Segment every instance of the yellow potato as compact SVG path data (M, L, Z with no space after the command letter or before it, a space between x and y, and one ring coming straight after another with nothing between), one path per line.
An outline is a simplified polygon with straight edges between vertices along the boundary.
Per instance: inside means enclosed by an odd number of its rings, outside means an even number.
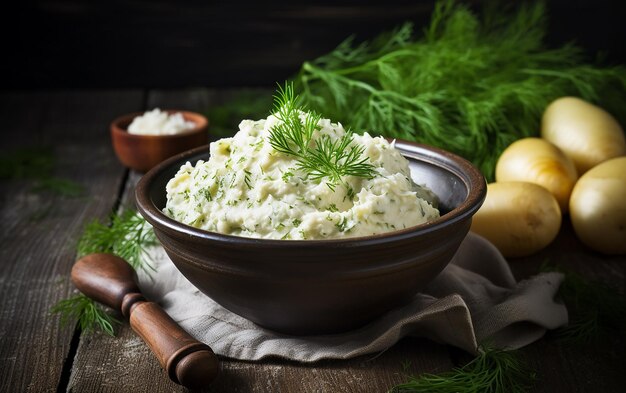
M561 224L561 212L557 200L548 190L541 186L527 182L499 182L489 184L485 201L473 218L471 230L483 236L493 243L505 257L516 257L530 255L542 249L552 242L559 232Z
M577 172L572 160L557 147L544 139L536 138L523 138L513 143L506 148L498 159L495 174L496 182L509 181L524 181L534 183L544 187L554 195L558 202L562 212L567 212L571 191L578 178Z
M626 140L624 132L618 122L606 111L579 98L573 97L564 97L556 100L547 107L543 115L541 125L541 136L557 146L574 161L579 176L596 165L611 158L626 155Z
M619 157L604 162L585 173L579 180L573 190L570 201L570 216L575 231L580 240L591 248L606 254L626 254L626 157Z

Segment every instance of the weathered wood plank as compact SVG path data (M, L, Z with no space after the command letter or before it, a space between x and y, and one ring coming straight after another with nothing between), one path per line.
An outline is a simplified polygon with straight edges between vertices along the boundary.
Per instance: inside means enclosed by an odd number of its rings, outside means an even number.
M303 392L334 392L349 393L372 392L386 392L394 386L407 381L407 375L415 375L423 373L437 373L449 370L452 366L445 346L424 339L414 338L405 338L382 354L367 356L341 361L323 361L312 364L300 364L292 362L274 360L255 363L227 360L222 361L222 372L211 387L210 392Z
M100 332L91 334L83 334L80 342L67 392L112 392L118 393L126 392L131 393L184 392L183 388L170 381L167 375L160 367L156 359L139 336L133 332L125 321L116 331L116 337L112 337Z
M108 91L101 92L84 91L80 92L46 92L28 93L6 92L0 94L0 116L3 120L3 134L8 139L2 150L36 145L51 146L57 161L55 174L85 186L86 196L77 198L31 191L31 182L23 180L4 180L0 182L2 201L0 213L1 226L0 235L0 299L0 391L56 391L74 332L73 326L61 327L58 316L50 316L49 309L59 300L68 296L72 288L69 279L69 272L75 258L75 243L86 220L107 215L116 200L115 190L119 188L124 170L112 154L107 131L108 123L112 117L141 102L142 94L137 91L120 92Z

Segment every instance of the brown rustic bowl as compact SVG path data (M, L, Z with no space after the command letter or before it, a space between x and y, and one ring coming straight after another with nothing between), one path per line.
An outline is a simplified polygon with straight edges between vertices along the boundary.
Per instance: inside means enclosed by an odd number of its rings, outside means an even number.
M144 113L133 113L116 118L110 125L111 135L114 150L119 160L126 166L140 172L145 172L164 160L172 156L199 146L204 145L208 142L208 135L207 131L208 121L204 116L193 112L173 110L166 110L168 114L181 113L185 120L194 122L196 126L192 129L178 134L168 135L140 135L127 133L127 129L134 118Z
M262 326L276 331L295 335L336 333L360 327L396 307L406 304L447 265L469 230L472 216L482 204L486 194L486 183L480 172L467 161L446 151L398 140L395 145L409 161L413 180L431 188L440 199L441 217L428 223L403 230L372 236L327 240L272 240L247 238L204 231L178 222L161 213L166 201L166 184L186 161L208 160L209 153L206 146L173 157L149 171L140 181L136 189L136 199L140 213L153 225L156 235L173 262L192 284L224 307Z

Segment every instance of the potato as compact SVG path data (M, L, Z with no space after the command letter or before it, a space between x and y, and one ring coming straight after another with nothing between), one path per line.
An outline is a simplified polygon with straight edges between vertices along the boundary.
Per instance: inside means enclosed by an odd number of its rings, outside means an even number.
M546 188L555 196L563 213L567 211L571 192L578 178L577 172L572 160L557 147L544 139L536 138L523 138L509 145L503 152L497 162L495 174L496 182L507 181L524 181L537 184Z
M552 242L560 230L561 222L561 212L557 201L553 195L545 188L536 184L527 182L498 182L488 184L487 195L484 203L473 218L471 230L478 234L483 236L493 243L505 257L518 257L532 254L542 249Z
M579 180L573 190L570 201L570 215L573 227L580 240L591 248L606 254L626 254L626 157L619 157L604 162L585 173Z
M626 140L623 130L616 120L606 111L579 98L573 97L564 97L556 100L549 105L544 112L541 124L541 136L557 146L574 161L579 176L598 164L611 158L626 155Z

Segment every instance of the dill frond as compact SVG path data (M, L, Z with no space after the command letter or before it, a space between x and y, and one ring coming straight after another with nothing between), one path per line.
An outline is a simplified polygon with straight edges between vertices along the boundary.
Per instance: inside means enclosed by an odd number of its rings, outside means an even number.
M46 147L33 147L29 148L24 148L9 152L0 155L0 179L18 179L35 178L43 176L49 176L53 168L54 162L53 154L51 149Z
M82 196L85 191L83 186L73 181L53 176L53 172L55 164L55 158L51 148L43 147L21 148L12 152L0 155L0 179L25 179L33 181L32 192L51 192L57 195L72 197Z
M391 389L391 393L407 393L411 392L430 393L463 393L467 392L496 393L521 393L526 392L535 377L533 373L529 371L517 352L490 348L482 351L474 360L462 367L440 374L424 374L410 378L408 382L396 386Z
M481 19L466 6L451 0L437 2L429 25L420 38L413 38L413 27L409 22L369 42L355 44L353 36L342 43L333 51L313 61L304 63L295 79L304 104L332 118L340 118L353 130L367 130L391 137L412 140L443 148L471 160L492 181L497 158L506 147L519 138L538 135L541 115L548 104L555 99L567 95L575 95L598 104L613 113L619 119L625 120L626 67L603 68L583 63L580 49L570 44L547 50L543 42L546 30L545 6L541 3L519 6L512 15L488 6Z
M559 289L559 295L568 307L570 318L568 325L555 331L556 337L562 341L576 344L583 343L595 343L604 337L611 337L622 332L626 329L626 299L619 291L605 283L595 280L589 280L570 270L545 263L541 268L542 271L557 271L564 274L564 280Z
M96 219L87 225L78 243L77 252L79 257L94 253L112 253L124 259L135 269L153 270L146 247L156 244L156 238L150 225L134 210L128 209L121 213L111 215L111 224L107 226Z
M33 187L32 190L36 192L45 191L49 191L59 195L62 195L70 197L78 197L84 195L85 191L83 186L73 181L66 179L54 177L47 178L42 178L37 181Z
M87 225L77 245L77 253L79 258L92 253L112 253L124 259L135 269L154 270L150 263L150 258L146 248L151 245L156 244L156 238L150 225L134 210L126 209L121 214L112 214L109 227L96 219ZM114 335L113 325L120 322L112 317L97 303L84 295L80 294L60 301L51 308L51 312L60 314L62 325L72 321L77 321L82 331L89 331L99 329L110 335Z
M320 114L313 112L304 112L304 108L298 106L298 96L294 94L293 84L286 84L285 88L279 87L275 97L274 112L280 123L276 125L270 130L269 143L276 151L295 157L297 161L297 167L314 180L328 178L328 184L331 189L346 176L372 178L375 172L367 157L363 155L364 151L362 147L352 145L353 137L349 130L341 139L333 140L328 135L322 135L314 141L314 133L319 128L318 124L321 118ZM301 113L305 113L305 121L300 118Z
M79 326L82 331L92 331L99 329L114 337L114 324L119 324L120 322L111 316L99 305L94 301L84 295L80 294L60 301L50 309L52 314L60 314L61 325L65 325L71 322L77 321Z

